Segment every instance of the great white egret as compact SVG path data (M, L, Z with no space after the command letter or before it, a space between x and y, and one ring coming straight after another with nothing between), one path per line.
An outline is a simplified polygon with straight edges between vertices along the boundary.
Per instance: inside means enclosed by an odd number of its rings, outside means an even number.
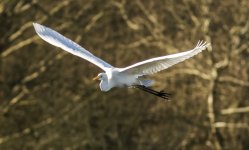
M33 23L36 32L42 39L55 46L59 47L68 52L72 54L80 57L92 63L101 68L104 72L97 75L93 80L100 80L100 84L99 84L101 91L108 91L114 87L135 87L165 99L169 98L170 94L162 91L156 91L150 88L152 80L146 80L141 77L147 75L153 74L162 70L166 69L195 55L206 49L209 44L203 41L199 41L194 49L184 52L163 56L149 59L132 65L124 68L118 68L114 67L108 63L97 57L88 51L71 40L65 37L59 33L49 28L44 26L37 23Z

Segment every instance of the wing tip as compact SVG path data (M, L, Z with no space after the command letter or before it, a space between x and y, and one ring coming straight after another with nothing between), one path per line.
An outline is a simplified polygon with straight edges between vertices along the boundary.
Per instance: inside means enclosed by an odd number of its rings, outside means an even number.
M34 28L37 33L39 33L43 31L45 27L40 24L34 22L32 23Z
M35 22L32 23L34 28L36 28L40 26L41 25Z
M207 42L202 40L199 40L197 43L196 47L194 47L199 49L200 48L204 50L205 49L211 44Z

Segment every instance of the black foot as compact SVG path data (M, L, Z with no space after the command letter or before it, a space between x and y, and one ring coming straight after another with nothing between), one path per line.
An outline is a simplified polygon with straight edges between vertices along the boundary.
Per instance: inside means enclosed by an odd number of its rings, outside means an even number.
M145 86L139 85L135 85L134 87L149 93L164 99L169 100L171 99L169 99L171 96L172 95L168 93L161 90L160 92L159 90L159 92Z

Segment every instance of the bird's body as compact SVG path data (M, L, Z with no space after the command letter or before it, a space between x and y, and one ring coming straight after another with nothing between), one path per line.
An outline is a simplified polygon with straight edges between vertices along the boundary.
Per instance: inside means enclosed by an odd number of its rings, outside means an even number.
M100 87L101 91L109 91L111 88L116 87L129 87L135 85L143 85L143 80L138 77L136 77L130 74L124 73L123 73L121 69L117 68L111 68L104 73L100 73L98 76L98 77L101 81L100 83ZM104 80L101 80L102 79Z
M199 53L205 49L209 45L205 42L199 41L194 49L184 52L154 58L143 61L124 68L118 68L114 67L101 59L95 56L91 53L85 49L74 42L55 31L49 28L36 23L33 23L35 30L40 37L44 40L53 45L61 48L66 51L82 58L94 64L104 70L104 72L99 74L93 79L100 80L100 87L101 91L108 91L114 87L136 87L150 93L163 98L168 98L168 94L162 91L158 92L148 88L151 84L153 80L146 80L141 78L141 76L153 74L162 70L166 69L195 55Z

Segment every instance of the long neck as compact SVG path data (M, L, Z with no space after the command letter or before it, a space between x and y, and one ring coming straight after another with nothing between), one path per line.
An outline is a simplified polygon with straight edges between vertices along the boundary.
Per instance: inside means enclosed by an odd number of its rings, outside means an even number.
M101 80L100 84L99 84L101 91L109 91L112 87L108 82L108 80Z

